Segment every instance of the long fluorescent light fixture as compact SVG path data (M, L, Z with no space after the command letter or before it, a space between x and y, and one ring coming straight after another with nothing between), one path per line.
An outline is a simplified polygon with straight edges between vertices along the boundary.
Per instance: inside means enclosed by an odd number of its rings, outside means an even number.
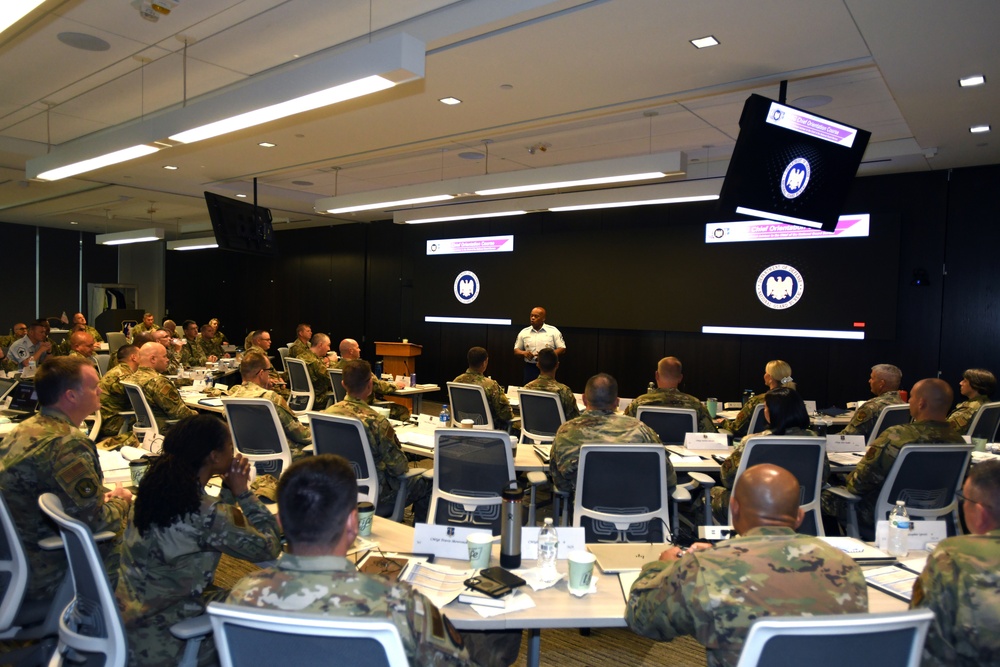
M273 69L217 92L204 95L190 102L184 108L174 108L57 146L48 154L27 161L26 170L28 179L56 180L172 147L225 134L389 88L424 76L426 50L423 42L405 33L401 33L355 48L303 58L285 67Z
M204 237L183 239L167 242L167 250L173 250L183 251L218 248L219 247L217 241L213 235L209 237Z
M565 211L659 204L669 204L694 201L710 201L718 198L723 178L714 178L640 185L587 191L454 203L395 211L392 216L395 223L418 224L435 221L445 221L516 215L522 212L553 211L558 212Z
M777 336L838 339L863 340L866 334L862 331L836 330L823 330L779 328L745 327L723 326L702 326L702 333L769 336Z
M319 199L314 206L317 211L335 214L363 210L390 210L413 204L433 201L430 197L438 197L440 201L470 196L466 193L474 193L479 196L582 187L652 179L683 175L686 170L686 155L680 151L670 152L506 172L405 186Z
M164 237L164 230L159 228L147 228L145 229L133 230L122 232L103 234L97 235L95 239L97 244L104 245L122 245L162 240Z
M46 0L4 0L0 5L0 33L6 30L18 21L43 3Z

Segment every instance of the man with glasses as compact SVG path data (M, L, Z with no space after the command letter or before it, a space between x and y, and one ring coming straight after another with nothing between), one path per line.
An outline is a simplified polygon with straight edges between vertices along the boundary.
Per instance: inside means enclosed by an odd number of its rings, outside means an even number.
M49 328L46 320L38 320L30 325L27 335L12 343L8 351L8 357L22 369L27 368L32 360L40 365L52 351L52 344L48 337Z
M228 391L228 396L242 398L266 398L274 404L280 421L287 437L293 460L304 455L303 448L312 444L310 432L306 426L299 422L290 409L286 400L270 388L270 378L273 368L268 358L259 352L250 352L244 355L240 365L242 384L231 387Z
M15 323L11 330L13 334L4 336L0 336L0 370L9 371L13 371L17 370L17 364L7 356L8 351L11 345L22 338L27 334L28 328L26 324L22 323Z
M923 665L983 665L1000 663L1000 577L1000 461L992 460L972 466L959 497L970 534L945 539L928 559L924 570L914 586L911 607L932 609L935 614L924 648Z

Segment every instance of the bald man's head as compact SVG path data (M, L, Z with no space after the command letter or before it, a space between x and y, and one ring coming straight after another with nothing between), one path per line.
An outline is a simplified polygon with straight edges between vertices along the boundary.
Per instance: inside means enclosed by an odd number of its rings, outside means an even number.
M914 419L919 420L945 421L953 399L953 391L945 381L935 378L928 378L919 381L914 385L910 393L910 412Z
M166 356L166 350L163 345L157 342L147 342L140 347L139 354L139 365L151 368L162 373L167 369L168 364L168 360Z
M803 516L799 506L800 498L800 486L794 475L782 468L772 464L760 464L748 468L737 481L730 503L733 519L733 525L740 534L758 526L783 526L795 529L801 524Z
M360 348L356 340L347 338L340 342L339 347L339 352L341 357L346 360L355 360L360 359Z
M85 331L75 331L70 335L69 342L69 348L84 356L92 356L96 342L93 336Z
M682 365L679 359L671 356L661 359L658 364L656 373L657 381L657 386L661 388L676 388L680 383L683 378Z

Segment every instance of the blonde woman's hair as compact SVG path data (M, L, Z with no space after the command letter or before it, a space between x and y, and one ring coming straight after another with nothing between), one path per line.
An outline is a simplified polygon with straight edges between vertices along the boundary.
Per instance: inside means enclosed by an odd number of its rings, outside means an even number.
M796 384L792 378L792 371L790 365L786 362L782 360L772 360L766 364L766 371L774 381L778 382L781 386L793 389L797 388Z

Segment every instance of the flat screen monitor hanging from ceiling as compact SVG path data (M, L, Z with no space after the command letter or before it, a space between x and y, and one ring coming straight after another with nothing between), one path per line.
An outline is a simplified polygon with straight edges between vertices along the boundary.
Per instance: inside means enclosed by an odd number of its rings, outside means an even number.
M727 216L735 214L753 218L773 220L828 231L835 229L849 190L871 136L869 132L753 94L747 99L740 120L740 131L720 194L720 215Z

